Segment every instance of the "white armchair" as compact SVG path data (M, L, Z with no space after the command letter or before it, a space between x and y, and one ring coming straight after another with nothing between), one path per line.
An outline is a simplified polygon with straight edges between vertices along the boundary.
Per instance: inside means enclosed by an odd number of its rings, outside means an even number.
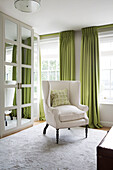
M85 130L86 134L86 139L87 137L89 120L86 113L88 110L88 106L80 104L80 82L78 81L42 81L42 86L44 99L43 103L44 105L44 109L46 120L46 125L43 131L43 134L46 134L46 130L48 127L50 125L56 128L56 142L58 145L59 137L59 129L68 128L69 131L70 129L70 128L78 126L86 126ZM51 105L51 101L50 103L51 97L50 98L51 92L51 90L64 90L62 89L67 89L68 93L68 98L71 104L72 105L64 105L53 107Z

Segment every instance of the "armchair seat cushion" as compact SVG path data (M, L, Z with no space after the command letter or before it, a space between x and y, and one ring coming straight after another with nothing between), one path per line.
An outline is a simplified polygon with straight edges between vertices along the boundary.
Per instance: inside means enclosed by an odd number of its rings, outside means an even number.
M61 122L65 122L77 120L82 119L84 118L85 120L85 115L86 115L85 111L83 111L79 109L75 106L71 105L64 105L60 106L54 107L59 110L59 118Z

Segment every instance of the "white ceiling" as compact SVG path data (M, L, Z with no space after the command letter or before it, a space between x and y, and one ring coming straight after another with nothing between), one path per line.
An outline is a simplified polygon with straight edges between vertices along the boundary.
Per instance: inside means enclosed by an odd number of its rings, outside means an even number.
M32 26L39 35L43 34L54 33L66 30L78 30L84 27L94 26L101 25L112 24L113 22L113 0L41 0L41 6L40 10L35 13L30 14L26 13L23 13L15 9L13 4L14 0L0 0L0 11L1 11L27 24Z

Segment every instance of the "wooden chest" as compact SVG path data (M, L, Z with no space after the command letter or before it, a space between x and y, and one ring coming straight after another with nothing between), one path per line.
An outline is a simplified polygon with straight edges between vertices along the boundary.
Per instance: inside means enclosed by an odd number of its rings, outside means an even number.
M113 170L113 126L108 133L106 135L101 142L97 147L97 170Z

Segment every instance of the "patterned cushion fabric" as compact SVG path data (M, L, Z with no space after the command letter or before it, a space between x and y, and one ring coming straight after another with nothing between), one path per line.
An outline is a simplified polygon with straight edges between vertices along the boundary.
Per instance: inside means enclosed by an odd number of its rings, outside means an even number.
M70 103L67 96L67 89L63 89L65 90L51 90L51 106L54 107L62 105L70 105Z

